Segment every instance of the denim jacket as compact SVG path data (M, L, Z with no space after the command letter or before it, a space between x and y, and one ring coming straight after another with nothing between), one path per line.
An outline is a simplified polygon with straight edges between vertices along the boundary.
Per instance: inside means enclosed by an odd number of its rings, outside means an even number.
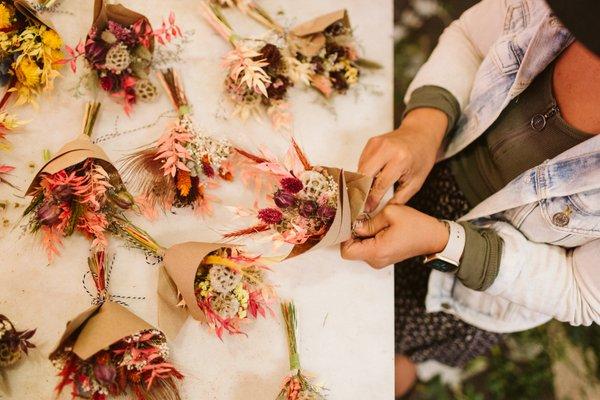
M494 332L511 332L532 328L554 318L576 325L600 323L600 134L523 173L461 218L493 229L503 238L504 244L498 276L490 288L481 293L465 287L453 275L434 271L430 277L426 305L429 312L446 311L475 326ZM446 145L440 159L451 157L473 142L491 126L511 100L524 91L536 76L546 68L574 39L542 0L484 0L467 11L445 30L437 47L409 87L405 100L409 101L412 90L425 85L441 86L451 92L460 103L462 112L455 133Z

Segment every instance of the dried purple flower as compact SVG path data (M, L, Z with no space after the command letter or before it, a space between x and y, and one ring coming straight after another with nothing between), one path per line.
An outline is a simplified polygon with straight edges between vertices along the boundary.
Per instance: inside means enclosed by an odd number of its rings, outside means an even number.
M314 216L317 211L318 207L318 205L315 201L309 200L307 200L302 203L299 208L299 214L304 217L307 218Z
M120 78L112 74L108 74L106 75L101 77L100 80L100 84L103 90L104 90L108 92L116 92L120 90L121 88L121 82Z
M295 177L286 177L281 179L280 184L283 190L290 193L296 193L300 192L303 188L303 184L301 180Z
M296 200L295 196L291 193L282 190L278 190L275 194L274 197L274 201L276 205L280 208L287 208L292 206L296 204Z
M117 375L117 372L114 366L110 365L95 365L93 370L95 378L103 385L108 386L114 383Z
M103 65L105 61L108 48L102 44L96 41L90 40L85 44L85 57L88 62L93 66Z
M113 21L108 21L108 30L115 35L118 41L123 42L126 46L131 47L135 46L137 43L137 39L135 33L131 29L127 28L122 25L118 23Z
M318 217L325 221L328 221L334 218L336 214L336 210L335 208L328 205L323 205L318 209L317 213Z
M60 185L54 189L53 194L55 199L61 202L67 202L72 198L73 192L72 188L68 185Z
M275 70L281 66L281 62L282 56L280 50L274 44L267 43L259 50L260 56L255 57L258 60L264 59L268 64L267 68Z
M37 211L37 218L41 225L51 226L59 222L59 218L62 210L58 205L53 202L46 202L39 207Z
M290 85L290 81L286 76L282 75L278 75L274 77L273 76L271 84L267 88L267 94L269 99L280 100L284 98L286 94L287 89Z
M283 217L283 216L282 212L276 209L272 208L266 208L258 211L258 218L262 221L267 224L276 224L282 221Z

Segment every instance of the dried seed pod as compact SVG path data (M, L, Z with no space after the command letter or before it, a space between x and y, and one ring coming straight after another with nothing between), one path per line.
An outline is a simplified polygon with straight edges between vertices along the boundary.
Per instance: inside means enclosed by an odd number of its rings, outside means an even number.
M240 306L239 302L234 295L230 294L223 295L216 296L212 301L212 306L215 311L219 314L219 316L225 319L230 318L236 315L239 310Z
M135 92L137 97L142 101L146 102L150 102L155 101L158 96L158 90L156 86L152 82L147 79L141 79L136 82L135 87Z
M224 294L233 291L237 285L241 282L242 278L241 274L236 272L225 266L216 264L211 267L208 274L211 287L215 292Z
M105 67L115 73L119 74L125 70L129 66L131 62L131 57L127 48L127 46L122 43L118 43L110 48L106 54Z

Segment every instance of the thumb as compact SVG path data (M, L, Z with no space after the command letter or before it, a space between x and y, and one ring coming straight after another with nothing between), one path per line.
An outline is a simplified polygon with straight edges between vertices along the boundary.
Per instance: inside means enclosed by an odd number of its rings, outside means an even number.
M377 233L386 228L390 226L389 221L386 216L383 209L381 212L370 218L356 220L353 226L353 232L355 236L361 238L370 237L374 237Z

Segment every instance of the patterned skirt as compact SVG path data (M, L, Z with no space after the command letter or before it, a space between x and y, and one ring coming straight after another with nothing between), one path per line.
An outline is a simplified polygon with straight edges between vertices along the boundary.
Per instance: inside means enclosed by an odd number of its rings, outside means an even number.
M453 367L462 367L470 360L485 353L502 339L502 335L482 330L466 323L454 316L443 312L427 313L425 307L425 298L427 293L428 281L431 270L422 264L420 259L414 258L395 265L395 310L396 352L409 357L413 362L418 363L429 360L435 360ZM444 162L435 166L421 189L407 204L427 214L441 219L456 220L468 212L469 208L466 198L457 185L448 164Z

